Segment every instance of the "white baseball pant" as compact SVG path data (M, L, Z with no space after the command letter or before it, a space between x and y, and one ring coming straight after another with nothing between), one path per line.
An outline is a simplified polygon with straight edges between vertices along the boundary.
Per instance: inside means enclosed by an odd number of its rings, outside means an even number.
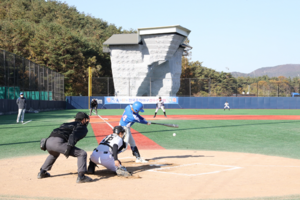
M229 108L227 109L231 108L229 106L225 106L224 109Z
M129 127L123 126L124 130L125 128L124 142L126 143L126 147L125 150L127 149L127 145L129 144L131 148L132 147L136 146L136 144L131 132L131 128Z
M100 164L107 168L108 169L112 171L116 172L117 168L115 165L114 158L110 152L97 151L93 151L93 152L90 158L92 162L94 162L96 164Z
M18 114L17 121L18 123L21 116L21 122L25 121L24 120L24 116L25 112L26 109L18 109Z
M159 107L161 108L157 107L155 111L157 113L159 109L162 109L163 112L165 112L164 106Z

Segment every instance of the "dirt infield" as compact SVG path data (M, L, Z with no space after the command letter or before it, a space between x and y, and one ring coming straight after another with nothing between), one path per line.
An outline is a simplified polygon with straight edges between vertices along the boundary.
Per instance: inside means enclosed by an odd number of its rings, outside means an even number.
M130 150L120 154L121 162L135 175L131 178L120 178L102 167L97 168L96 174L89 176L95 180L92 183L80 184L75 183L77 176L76 171L77 167L75 158L66 159L63 155L59 158L50 172L52 177L39 180L37 176L40 167L46 158L47 155L18 158L17 163L15 158L10 159L0 160L1 171L0 188L0 199L13 199L14 196L23 197L20 199L52 199L56 198L81 199L207 199L261 197L272 196L299 195L300 181L300 160L254 154L225 152L181 150L141 150L142 155L150 161L146 164L136 164Z

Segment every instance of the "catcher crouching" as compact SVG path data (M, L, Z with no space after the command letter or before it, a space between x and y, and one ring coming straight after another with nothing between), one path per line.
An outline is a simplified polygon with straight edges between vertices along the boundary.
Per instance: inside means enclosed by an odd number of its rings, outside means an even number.
M118 159L118 153L122 153L122 150L126 150L126 144L123 139L124 133L125 133L125 129L121 126L115 126L113 130L113 133L109 135L102 140L99 145L93 152L90 158L90 162L88 168L88 173L90 174L94 174L95 172L95 167L99 164L103 165L105 167L109 170L115 172L118 176L122 176L127 177L132 175L125 167L121 165L121 163Z

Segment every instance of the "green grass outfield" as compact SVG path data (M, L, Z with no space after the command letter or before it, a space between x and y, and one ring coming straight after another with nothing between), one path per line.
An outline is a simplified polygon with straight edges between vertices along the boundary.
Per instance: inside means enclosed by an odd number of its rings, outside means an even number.
M140 132L162 146L167 149L186 149L209 150L239 152L255 153L300 159L300 121L294 120L278 120L274 121L260 120L174 120L161 120L161 122L174 123L180 125L178 129L155 125L147 126L140 124L133 125L133 128ZM48 154L39 149L39 142L41 138L47 137L53 129L58 127L61 123L72 120L76 113L80 111L88 112L88 110L65 110L61 111L42 112L37 114L25 114L25 121L34 120L26 124L16 124L16 115L4 115L0 116L0 159L21 156L41 154ZM195 114L234 115L300 115L300 110L264 110L244 109L225 111L222 109L167 109L167 115L191 115ZM91 151L98 145L92 129L89 124L89 132L86 138L80 141L77 146L87 151ZM124 109L105 109L103 110L98 110L101 115L121 115ZM140 114L151 115L154 113L154 109L146 109L144 113ZM171 136L174 132L178 135L175 137ZM163 113L159 111L160 116Z

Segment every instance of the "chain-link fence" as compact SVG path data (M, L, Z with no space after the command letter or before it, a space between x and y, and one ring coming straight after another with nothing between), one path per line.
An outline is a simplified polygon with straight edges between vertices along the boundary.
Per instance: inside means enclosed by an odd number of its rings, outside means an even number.
M224 81L221 81L208 78L204 79L200 78L181 78L180 80L166 79L161 80L148 78L143 79L135 77L133 78L102 77L98 78L92 77L92 96L113 96L117 95L124 96L192 96L196 97L229 96L233 96L237 97L242 96L271 97L290 97L292 92L299 92L300 85L292 85L288 82L280 81L272 82L260 81L256 83L246 84L241 84L233 81L233 79L228 79ZM114 86L117 82L117 87Z
M17 113L18 108L16 101L22 91L27 100L26 107L26 112L33 112L37 110L42 111L64 109L66 104L64 94L64 76L45 67L39 65L22 57L0 49L0 114L8 114Z
M293 85L286 81L272 81L268 82L264 81L259 81L259 82L248 84L242 84L238 89L238 94L263 97L291 97L291 93L299 93L300 91L300 84L293 84Z
M61 74L47 68L39 65L22 57L6 51L0 49L0 99L17 99L22 91L27 100L37 100L60 101L64 101L64 76Z

